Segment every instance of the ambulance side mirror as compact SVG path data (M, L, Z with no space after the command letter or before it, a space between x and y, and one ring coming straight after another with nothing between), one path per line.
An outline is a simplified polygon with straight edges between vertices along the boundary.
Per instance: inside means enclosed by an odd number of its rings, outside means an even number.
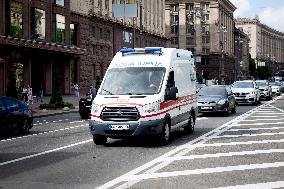
M166 91L166 100L176 100L177 99L176 95L177 97L176 93L177 95L178 91L177 87L172 87L167 90Z

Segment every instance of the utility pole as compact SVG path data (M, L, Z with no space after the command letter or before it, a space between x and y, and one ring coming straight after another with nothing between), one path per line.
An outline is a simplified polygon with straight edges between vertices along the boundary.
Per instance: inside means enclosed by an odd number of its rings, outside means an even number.
M220 42L221 54L221 58L219 68L219 74L221 82L221 84L224 84L225 81L224 80L225 75L224 66L224 42L225 44L224 39L224 33L228 32L227 31L225 26L221 25L221 27L219 27L219 31L221 34L220 38L221 38Z
M140 46L142 49L143 45L142 43L143 39L142 41L143 33L143 25L142 21L143 23L142 15L143 17L142 7L143 9L142 4L142 0L139 1L140 11Z

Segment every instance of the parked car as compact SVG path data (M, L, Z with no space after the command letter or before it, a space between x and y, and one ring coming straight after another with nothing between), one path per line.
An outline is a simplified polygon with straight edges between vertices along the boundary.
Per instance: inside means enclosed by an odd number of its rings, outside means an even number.
M272 90L271 86L267 80L256 80L256 82L259 88L260 92L261 98L266 98L267 100L271 100L272 98Z
M91 108L92 102L92 97L90 93L87 93L85 98L80 98L79 103L79 112L81 119L90 119Z
M282 91L281 93L282 89L283 91L281 83L277 82L272 82L271 84L270 82L272 89L272 93L278 95L278 96L281 95Z
M22 133L28 133L29 131L33 126L33 116L31 108L25 103L13 98L4 96L0 96L0 121L1 119L0 130L3 131L18 131Z
M213 86L208 86L201 88L197 95L197 102L198 108L200 113L219 112L223 112L228 116L229 112L234 113L236 112L236 101L234 95L233 95L231 90L227 86L219 85L211 85Z
M232 88L231 88L234 95L235 95L236 101L238 103L251 103L255 105L258 103L260 103L261 98L260 97L260 93L259 88L254 80L244 80L242 81L237 81L233 83Z

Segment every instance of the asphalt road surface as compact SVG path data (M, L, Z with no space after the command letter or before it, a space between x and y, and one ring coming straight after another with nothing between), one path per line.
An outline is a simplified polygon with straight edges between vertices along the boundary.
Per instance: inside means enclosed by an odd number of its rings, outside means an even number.
M16 135L2 135L0 139L0 188L39 188L43 189L48 188L159 188L273 188L284 188L284 120L283 99L277 101L265 102L258 106L237 106L237 113L225 117L218 115L205 115L198 118L194 135L186 135L181 131L174 132L170 144L166 146L159 146L152 140L119 140L109 139L105 146L94 146L88 127L88 121L80 119L79 114L75 113L39 118L34 120L35 124L30 133L22 136Z

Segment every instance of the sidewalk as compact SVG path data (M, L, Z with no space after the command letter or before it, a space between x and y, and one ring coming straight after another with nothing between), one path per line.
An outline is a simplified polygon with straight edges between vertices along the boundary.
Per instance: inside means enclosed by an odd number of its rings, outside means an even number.
M33 104L30 104L30 106L32 109L34 118L39 117L46 117L46 116L62 114L73 112L78 112L79 110L79 98L74 95L63 95L62 97L64 102L68 102L73 104L74 108L67 111L62 109L52 110L41 110L39 107L40 104L45 103L49 103L51 96L44 96L43 101L44 102L36 102L36 98L34 98Z

